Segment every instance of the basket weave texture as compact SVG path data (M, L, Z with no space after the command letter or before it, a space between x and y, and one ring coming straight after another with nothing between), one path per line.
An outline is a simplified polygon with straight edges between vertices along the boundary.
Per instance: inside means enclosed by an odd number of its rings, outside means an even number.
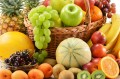
M60 42L67 38L74 37L82 39L87 42L90 38L92 34L96 31L106 22L106 18L105 16L99 20L94 22L91 22L90 11L89 3L88 0L84 0L85 3L87 8L86 13L85 21L81 24L77 26L73 27L58 27L50 28L51 32L51 41L48 45L47 52L48 50L48 57L51 58L55 58L55 54L57 46L61 43ZM24 21L25 26L27 27L28 36L34 41L33 38L34 37L33 34L33 29L31 24L29 20L27 19L29 18L25 18Z

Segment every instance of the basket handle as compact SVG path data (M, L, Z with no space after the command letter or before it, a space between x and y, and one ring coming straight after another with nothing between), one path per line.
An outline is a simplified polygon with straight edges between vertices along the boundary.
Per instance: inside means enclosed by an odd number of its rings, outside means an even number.
M90 11L90 7L89 0L84 0L86 11L85 19L84 23L85 25L89 25L91 22L91 18Z

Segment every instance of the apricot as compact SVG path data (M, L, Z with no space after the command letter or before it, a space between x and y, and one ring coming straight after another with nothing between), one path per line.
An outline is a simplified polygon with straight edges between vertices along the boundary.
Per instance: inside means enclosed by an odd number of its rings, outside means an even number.
M28 75L29 79L44 79L44 75L42 71L38 69L31 69L28 73Z
M44 77L47 78L51 77L52 73L53 73L53 69L51 65L47 63L42 63L39 67L38 65L38 69L42 71L44 73Z
M10 70L6 69L0 69L0 79L11 79L12 72Z
M12 79L28 79L28 76L24 71L20 70L15 70L17 71L13 72L12 77L11 75Z

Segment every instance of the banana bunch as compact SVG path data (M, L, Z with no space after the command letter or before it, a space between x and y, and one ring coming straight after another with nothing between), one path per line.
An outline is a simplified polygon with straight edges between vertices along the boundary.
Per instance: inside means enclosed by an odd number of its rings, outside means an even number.
M120 50L120 14L114 14L113 16L112 14L111 23L106 23L98 30L101 32L105 34L107 42L106 40L106 43L105 48L108 50L112 50L112 52L111 53L115 55L117 55L117 54ZM88 44L91 48L92 44L91 39L90 41L89 39Z
M112 22L111 27L108 32L106 36L107 41L106 42L106 46L105 46L107 50L113 49L118 39L118 36L120 32L120 15L118 14L114 14L111 19Z
M112 55L113 54L116 56L118 56L118 54L120 50L120 33L117 40L117 41L112 51Z

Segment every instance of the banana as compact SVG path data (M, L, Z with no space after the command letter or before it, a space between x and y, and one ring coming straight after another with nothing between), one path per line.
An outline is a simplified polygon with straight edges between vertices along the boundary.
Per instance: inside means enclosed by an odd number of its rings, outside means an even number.
M111 26L111 23L106 23L98 30L101 32L105 34L105 36L108 32Z
M112 23L111 27L106 36L107 41L106 44L105 48L108 50L111 50L114 46L118 38L118 36L120 32L120 15L119 14L116 14L112 15L112 16L111 20L112 18Z
M118 39L112 51L112 55L113 53L116 57L117 56L119 51L120 51L120 32L118 38Z
M90 48L92 45L93 45L91 39L89 39L89 41L87 43Z
M104 34L105 34L105 37L108 32L111 26L111 24L110 23L106 23L98 30ZM87 43L89 46L90 47L93 45L91 40L90 39Z
M117 40L118 40L118 37L116 37L115 40L114 40L109 43L105 45L106 50L110 50L111 51L115 45Z
M118 35L120 31L120 15L118 14L113 14L111 20L112 20L112 24L110 30L109 29L108 33L106 37L107 41L107 44L110 43L110 42L115 40Z

